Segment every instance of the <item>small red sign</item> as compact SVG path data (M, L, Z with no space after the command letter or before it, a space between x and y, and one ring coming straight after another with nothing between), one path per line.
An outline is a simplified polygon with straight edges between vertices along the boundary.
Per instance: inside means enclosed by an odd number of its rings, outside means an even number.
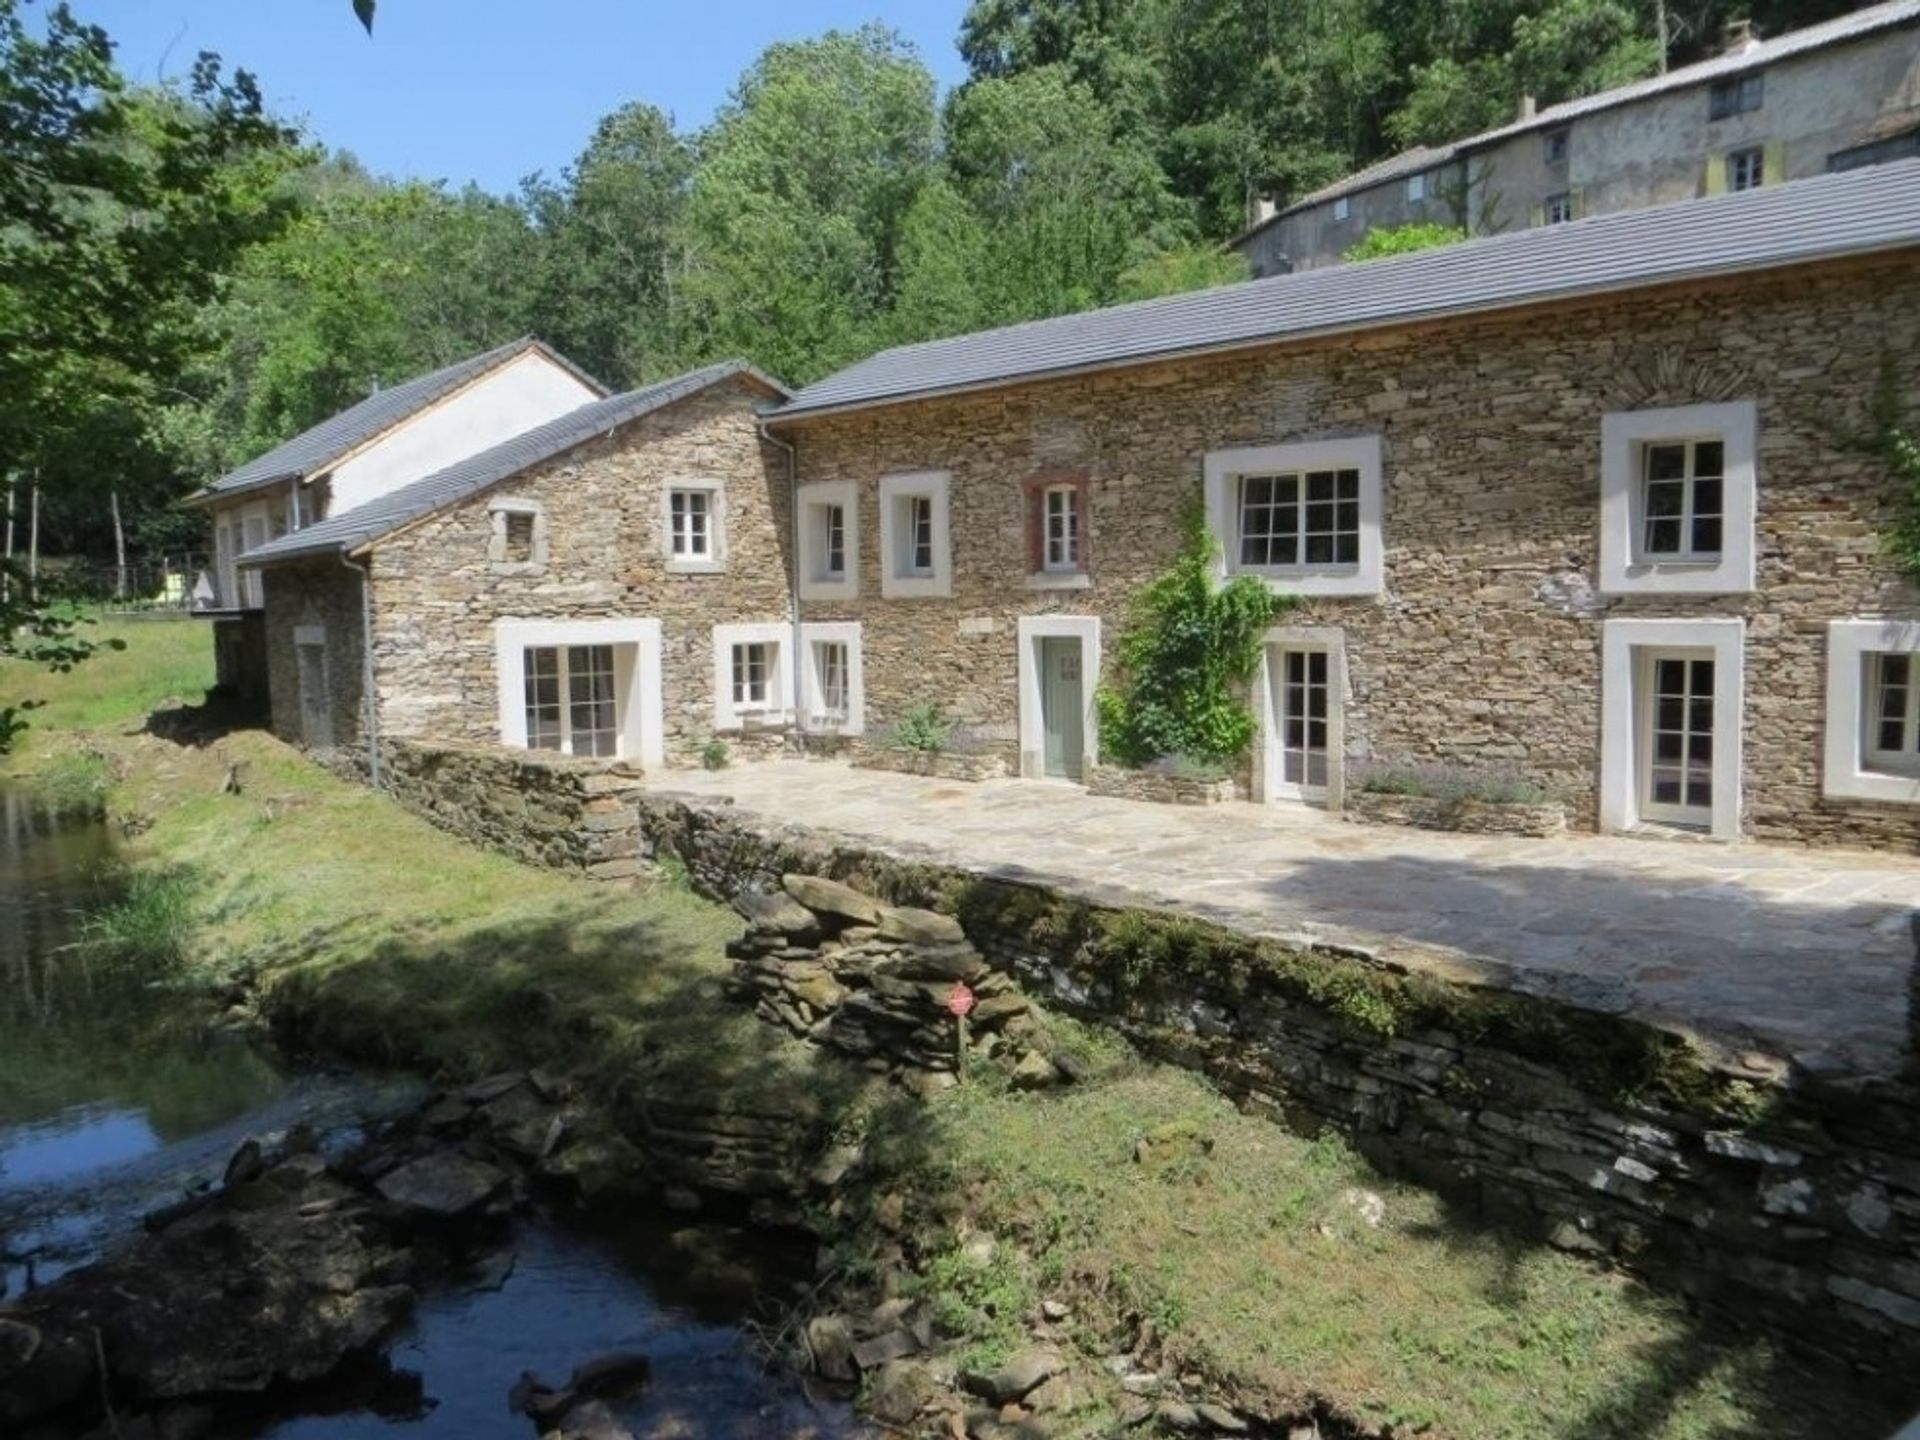
M947 999L947 1008L954 1016L963 1018L969 1014L976 1004L974 992L963 982L957 982Z

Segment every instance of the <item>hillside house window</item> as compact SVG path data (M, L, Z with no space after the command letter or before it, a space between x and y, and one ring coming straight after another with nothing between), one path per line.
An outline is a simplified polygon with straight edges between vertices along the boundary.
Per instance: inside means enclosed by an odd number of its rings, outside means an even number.
M1546 224L1551 225L1567 223L1575 219L1575 209L1572 193L1562 192L1548 197L1544 206L1544 219Z
M882 595L892 598L948 596L951 590L950 525L948 511L949 478L943 471L919 474L887 476L881 480L881 549L883 560Z
M802 599L852 599L857 597L858 535L856 492L852 482L822 482L802 486L799 492L799 576Z
M724 568L726 541L723 487L716 481L682 481L669 485L664 492L667 570L676 573L716 573Z
M1756 72L1715 83L1709 89L1709 119L1716 121L1759 110L1762 106L1764 95L1763 73Z
M1333 218L1335 222L1346 222L1350 216L1350 197L1341 196L1333 201Z
M1757 505L1758 410L1751 400L1611 414L1603 417L1599 589L1608 594L1647 592L1715 594L1748 593L1754 588L1754 521Z
M1211 452L1205 459L1207 521L1222 546L1222 574L1250 574L1268 580L1277 591L1305 594L1367 595L1379 593L1383 584L1381 442L1378 436Z
M1424 172L1409 177L1406 183L1406 198L1408 203L1415 204L1425 201L1428 191L1428 177Z
M1552 165L1564 163L1568 159L1569 145L1569 131L1563 128L1547 132L1543 140L1543 156L1545 163Z
M1733 152L1726 157L1726 189L1730 192L1737 192L1760 188L1766 181L1765 148L1756 146Z
M1650 443L1643 448L1644 482L1642 552L1651 559L1712 560L1721 555L1724 517L1724 442L1713 440Z
M527 746L531 749L551 750L578 756L612 757L618 752L619 728L616 716L614 654L612 645L527 647L523 665Z

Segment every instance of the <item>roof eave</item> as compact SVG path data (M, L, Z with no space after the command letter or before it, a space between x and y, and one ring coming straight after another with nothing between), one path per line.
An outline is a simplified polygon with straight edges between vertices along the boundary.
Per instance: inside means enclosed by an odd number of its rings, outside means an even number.
M1844 248L1796 256L1788 260L1709 266L1625 283L1571 286L1540 294L1464 306L1441 305L1402 312L1380 319L1263 335L1209 345L1172 347L1120 359L1047 369L836 404L777 411L768 417L769 424L783 425L876 410L1187 359L1211 357L1428 322L1510 312L1592 297L1858 259L1920 249L1920 241L1904 239L1864 248Z

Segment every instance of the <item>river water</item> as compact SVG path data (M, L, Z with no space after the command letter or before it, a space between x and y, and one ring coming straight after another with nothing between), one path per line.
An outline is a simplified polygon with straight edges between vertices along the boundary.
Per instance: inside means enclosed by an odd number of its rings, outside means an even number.
M144 1213L216 1178L239 1141L308 1123L336 1150L352 1146L369 1123L418 1104L424 1087L404 1077L288 1073L252 1047L210 1030L196 1001L98 974L77 942L86 910L111 899L114 843L104 822L52 815L21 792L0 785L0 1305L133 1237ZM269 1412L229 1420L224 1434L236 1440L351 1440L355 1437L527 1440L534 1427L507 1409L505 1394L524 1369L561 1380L577 1365L609 1351L642 1351L653 1361L653 1384L614 1410L639 1440L823 1440L862 1434L842 1404L818 1398L759 1364L745 1325L772 1298L803 1284L806 1257L751 1233L650 1214L579 1221L537 1217L517 1223L510 1246L480 1282L425 1292L410 1322L353 1382L323 1386Z

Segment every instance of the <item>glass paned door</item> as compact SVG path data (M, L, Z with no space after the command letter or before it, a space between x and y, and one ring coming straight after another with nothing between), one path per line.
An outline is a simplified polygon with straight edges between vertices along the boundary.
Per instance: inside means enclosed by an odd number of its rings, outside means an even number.
M618 730L615 715L615 688L613 647L609 645L569 646L567 657L570 706L569 737L571 753L582 756L611 757L617 753Z
M1640 812L1644 818L1691 826L1709 826L1712 821L1715 664L1709 653L1688 651L1655 651L1647 654L1642 664L1642 748Z
M1328 782L1329 658L1326 650L1289 649L1279 652L1276 704L1280 735L1280 774L1282 793L1300 797L1324 796Z

